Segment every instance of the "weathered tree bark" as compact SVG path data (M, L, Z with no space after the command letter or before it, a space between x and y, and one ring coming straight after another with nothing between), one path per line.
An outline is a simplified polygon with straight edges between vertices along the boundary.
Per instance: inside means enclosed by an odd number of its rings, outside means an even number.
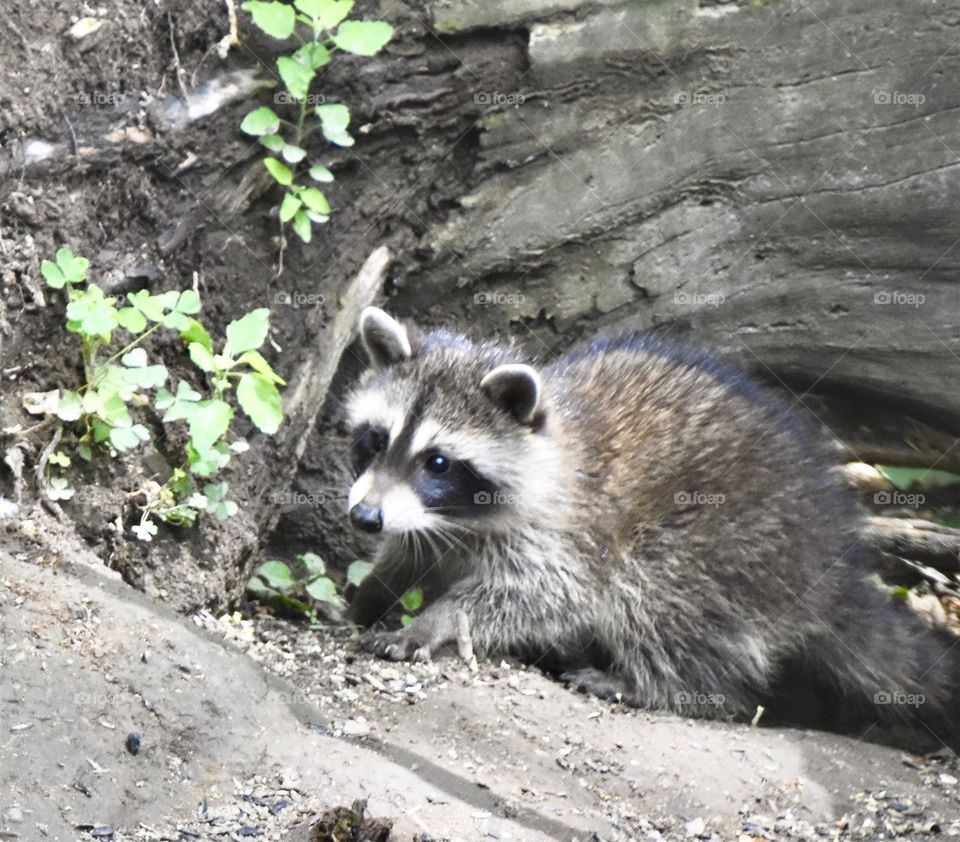
M526 71L507 89L477 74L471 81L472 93L495 102L477 123L478 158L452 215L423 238L431 257L410 277L399 307L427 308L439 290L463 289L459 302L430 310L443 317L472 307L475 293L501 294L510 307L486 306L490 321L503 329L511 319L535 326L533 347L548 354L592 321L603 327L673 325L751 367L797 384L866 391L890 403L936 411L957 432L960 396L943 389L949 376L960 374L960 297L955 283L960 225L958 49L955 44L957 10L936 4L879 4L863 0L718 4L693 0L599 4L569 0L479 3L463 0L441 4L433 14L438 29L462 38L498 30L527 33Z
M884 517L869 518L866 531L867 538L877 549L890 554L920 562L947 573L960 573L960 530L938 525L930 521L915 519L899 519Z

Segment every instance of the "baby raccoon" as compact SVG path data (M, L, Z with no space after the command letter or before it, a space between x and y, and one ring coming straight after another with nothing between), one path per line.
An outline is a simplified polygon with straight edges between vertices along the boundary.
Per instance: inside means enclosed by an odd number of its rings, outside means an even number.
M349 616L361 625L374 625L413 585L424 589L427 608L406 629L367 636L370 650L390 659L427 659L436 648L455 639L458 613L465 611L478 654L509 654L563 673L567 682L602 696L691 715L751 717L793 670L804 669L804 684L836 692L830 706L875 719L915 718L944 733L955 716L960 670L950 647L870 584L854 503L832 471L817 429L789 405L704 354L642 334L597 340L540 369L529 364L516 349L441 331L419 335L376 308L362 313L359 332L372 364L347 400L356 479L349 493L349 514L358 529L384 534L376 566L354 595Z

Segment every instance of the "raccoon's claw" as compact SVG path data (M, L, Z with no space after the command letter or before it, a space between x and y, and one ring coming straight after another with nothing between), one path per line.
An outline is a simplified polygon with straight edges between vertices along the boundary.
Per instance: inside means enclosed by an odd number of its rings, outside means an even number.
M429 661L431 653L430 647L409 634L408 630L389 632L383 632L365 636L361 641L363 648L381 658L394 661Z
M568 684L570 688L608 701L629 703L630 697L626 684L620 676L612 675L595 668L584 668L561 673L560 680Z

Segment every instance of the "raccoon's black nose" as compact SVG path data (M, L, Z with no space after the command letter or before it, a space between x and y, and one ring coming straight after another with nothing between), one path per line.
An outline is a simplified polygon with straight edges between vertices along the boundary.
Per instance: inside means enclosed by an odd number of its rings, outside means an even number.
M382 512L380 508L370 507L358 502L350 511L350 516L354 526L366 532L375 533L382 530L383 523Z

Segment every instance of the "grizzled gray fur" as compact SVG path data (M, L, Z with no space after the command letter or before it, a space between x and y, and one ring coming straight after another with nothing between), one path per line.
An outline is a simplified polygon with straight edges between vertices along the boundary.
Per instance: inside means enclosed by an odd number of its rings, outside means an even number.
M798 410L707 356L642 334L595 341L540 369L513 348L441 331L422 335L370 307L361 317L361 335L372 364L346 401L355 440L350 512L357 527L384 535L374 572L360 586L349 611L356 622L372 626L414 585L425 588L426 609L409 627L366 637L372 651L391 659L423 659L456 636L457 615L465 612L479 654L510 654L557 671L575 686L637 705L699 716L749 718L800 674L799 692L830 693L833 712L856 718L920 721L945 739L956 714L958 653L865 580L869 571L858 529L858 513L843 483L835 476L815 425Z

